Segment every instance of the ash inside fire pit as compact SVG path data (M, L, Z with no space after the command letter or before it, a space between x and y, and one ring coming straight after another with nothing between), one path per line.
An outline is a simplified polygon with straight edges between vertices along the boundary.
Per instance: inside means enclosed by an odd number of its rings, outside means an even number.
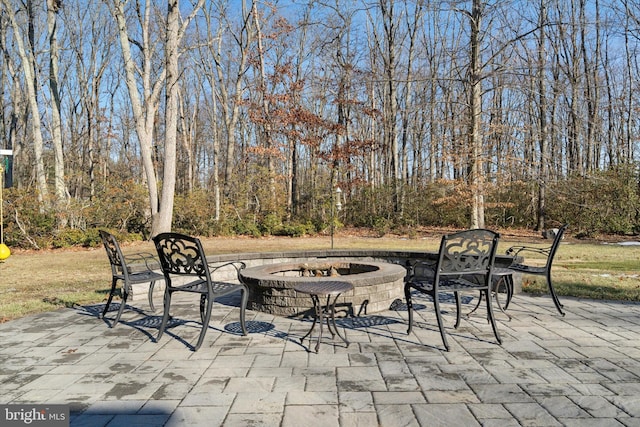
M406 271L404 267L390 263L367 261L335 261L327 262L306 262L273 264L247 268L241 271L242 280L250 287L248 308L273 314L285 316L298 315L309 310L312 305L309 296L297 294L293 288L297 283L340 278L340 280L351 283L354 287L353 291L340 296L337 304L350 306L355 313L375 312L388 309L394 300L403 297L403 288Z

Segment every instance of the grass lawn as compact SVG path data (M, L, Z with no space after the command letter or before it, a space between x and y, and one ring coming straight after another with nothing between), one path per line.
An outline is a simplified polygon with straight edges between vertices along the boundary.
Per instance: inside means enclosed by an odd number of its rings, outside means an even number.
M98 303L106 299L110 287L111 273L104 248L44 251L14 251L10 257L0 264L0 323L30 314L81 304ZM640 246L577 241L568 237L562 244L557 253L552 274L558 295L597 299L640 301ZM273 237L256 239L252 238L211 238L202 240L207 253L269 252L283 250L330 249L330 240L328 236L297 238ZM408 238L396 237L371 237L342 233L334 237L334 247L338 249L363 248L437 251L441 235L451 230L434 231L427 235ZM498 252L503 254L509 246L523 244L544 247L552 243L534 234L516 234L501 231L502 237ZM545 277L523 276L523 291L533 293L546 293ZM147 252L156 253L151 242L138 242L123 247L124 253ZM543 263L543 258L527 258L527 263Z

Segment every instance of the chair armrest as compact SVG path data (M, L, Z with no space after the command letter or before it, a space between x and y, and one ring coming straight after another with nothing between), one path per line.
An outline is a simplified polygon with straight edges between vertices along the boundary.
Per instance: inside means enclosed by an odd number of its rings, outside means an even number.
M419 275L420 271L429 270L430 272L434 272L438 261L432 260L407 260L406 265L408 272L407 276L409 281L416 277L428 277L420 273Z
M144 265L149 270L156 270L160 268L160 263L158 257L154 254L146 252L139 252L141 253L136 253L124 255L125 261L129 264L135 264L138 266Z
M230 266L234 267L236 271L237 278L240 283L242 283L242 281L240 277L240 271L245 268L246 268L246 264L244 262L240 261L233 261L217 265L213 265L210 263L207 264L209 268L211 274L213 275L214 272L222 268Z
M506 255L516 257L522 252L528 252L540 254L546 256L550 254L551 247L540 248L524 246L514 246L506 249Z
M217 265L213 265L210 263L208 263L209 268L212 273L216 270L226 266L232 266L238 270L238 271L242 269L246 268L246 264L244 262L240 261L231 261L233 262L228 262L223 264Z

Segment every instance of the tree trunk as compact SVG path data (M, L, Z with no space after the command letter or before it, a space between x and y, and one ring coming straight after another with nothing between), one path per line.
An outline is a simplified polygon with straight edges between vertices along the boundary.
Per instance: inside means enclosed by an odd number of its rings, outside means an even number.
M224 175L224 182L225 196L229 196L231 180L235 169L235 151L237 142L236 133L236 128L241 115L240 106L243 100L243 78L247 69L246 65L248 57L249 49L253 40L253 33L249 29L247 25L242 25L241 34L235 38L237 40L240 53L240 57L236 58L237 64L234 83L234 91L230 101L228 95L222 99L227 102L231 101L232 105L231 110L231 114L225 114L226 134L227 132L226 157ZM249 20L249 16L258 10L253 8L249 11L245 8L243 3L243 18L242 22L245 23ZM222 82L223 74L219 65L217 68L219 81ZM228 113L228 104L224 105L223 112ZM220 57L220 46L217 53Z
M24 105L24 99L19 74L11 60L7 60L5 65L9 75L9 79L5 80L3 71L3 83L6 81L7 85L11 87L10 91L11 107L9 111L8 129L3 129L2 135L6 135L6 140L4 148L13 150L13 156L9 156L6 160L7 164L4 172L5 186L11 188L14 184L20 186L19 180L14 183L13 174L13 169L18 166L18 161L22 148L22 144L18 136L21 121L26 121L26 112L28 107ZM0 27L0 47L6 58L10 58L7 48L6 37L6 27ZM5 124L4 118L5 109L2 109L3 120L2 123Z
M60 97L58 79L58 60L57 25L56 18L60 5L61 0L47 0L47 22L49 45L50 49L49 54L50 63L49 74L49 86L52 102L51 118L52 122L52 143L54 150L54 185L56 197L56 202L59 209L65 204L67 191L65 180L63 148L61 124L60 101Z
M136 131L138 138L142 163L149 195L149 206L152 220L155 224L159 206L156 174L152 157L153 153L152 146L155 116L158 108L158 100L161 87L159 83L164 79L164 71L162 71L155 84L151 88L151 64L149 40L151 1L146 0L144 19L142 23L143 50L142 89L144 96L144 104L141 100L136 79L136 65L132 57L124 9L125 0L113 0L113 7L112 12L117 22L120 41L123 57L126 83L132 108Z
M385 125L385 143L388 149L390 164L390 171L389 177L393 183L394 190L393 197L393 207L395 212L402 214L402 192L400 170L400 156L398 144L397 125L398 102L397 101L397 84L395 77L397 65L396 50L397 23L394 14L394 0L381 0L380 3L383 9L382 13L384 17L386 53L384 58L385 64L385 77L387 88L386 94L387 98L383 121Z
M37 94L37 90L35 82L35 60L32 49L27 50L22 40L21 33L15 18L14 7L9 0L1 0L4 6L4 10L9 20L14 32L14 37L22 65L25 81L28 103L31 114L30 126L32 134L34 150L36 177L37 195L38 200L43 207L47 208L49 203L49 195L46 178L43 155L43 147L42 126L38 107Z
M482 154L482 136L480 131L482 94L481 87L480 40L480 33L482 14L482 0L473 0L472 12L470 17L471 23L471 52L469 78L469 140L471 156L470 161L470 177L472 192L471 228L484 228L484 172Z
M179 0L168 0L165 47L165 68L166 72L165 91L165 134L163 172L162 193L157 217L153 221L151 236L171 231L175 196L177 161L177 133L178 117L179 85L180 71L178 62L180 54L179 49L180 42L184 34L185 29L188 24L202 6L205 0L200 0L189 16L180 26L181 17L179 5Z
M546 52L545 54L547 12L545 2L548 0L540 0L539 21L540 36L539 36L537 52L538 56L538 68L537 72L538 88L539 142L539 162L538 195L537 218L537 230L543 230L545 227L546 213L546 187L548 178L548 174L547 141L548 136L547 121L546 78L545 74L546 66Z
M152 236L165 232L170 232L173 213L176 177L177 130L178 116L178 85L179 75L178 58L179 54L178 50L179 10L179 0L168 0L165 49L166 84L165 91L165 131L163 173L163 181L161 199L158 214L152 228Z
M188 102L187 98L183 96L182 90L179 90L178 95L179 100L178 105L180 121L180 127L182 130L181 140L183 148L186 154L187 165L186 166L186 177L183 178L184 183L182 188L186 190L189 194L193 192L195 184L196 163L195 158L196 147L195 146L195 136L197 133L197 116L199 112L199 107L196 102L192 107L190 112L185 106ZM187 115L191 115L191 119L187 120Z

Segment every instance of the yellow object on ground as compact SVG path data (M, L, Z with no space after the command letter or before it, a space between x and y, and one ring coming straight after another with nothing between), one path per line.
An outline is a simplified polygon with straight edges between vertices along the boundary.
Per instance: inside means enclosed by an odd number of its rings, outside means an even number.
M0 261L2 261L8 258L11 254L11 252L7 245L3 243L0 243Z

